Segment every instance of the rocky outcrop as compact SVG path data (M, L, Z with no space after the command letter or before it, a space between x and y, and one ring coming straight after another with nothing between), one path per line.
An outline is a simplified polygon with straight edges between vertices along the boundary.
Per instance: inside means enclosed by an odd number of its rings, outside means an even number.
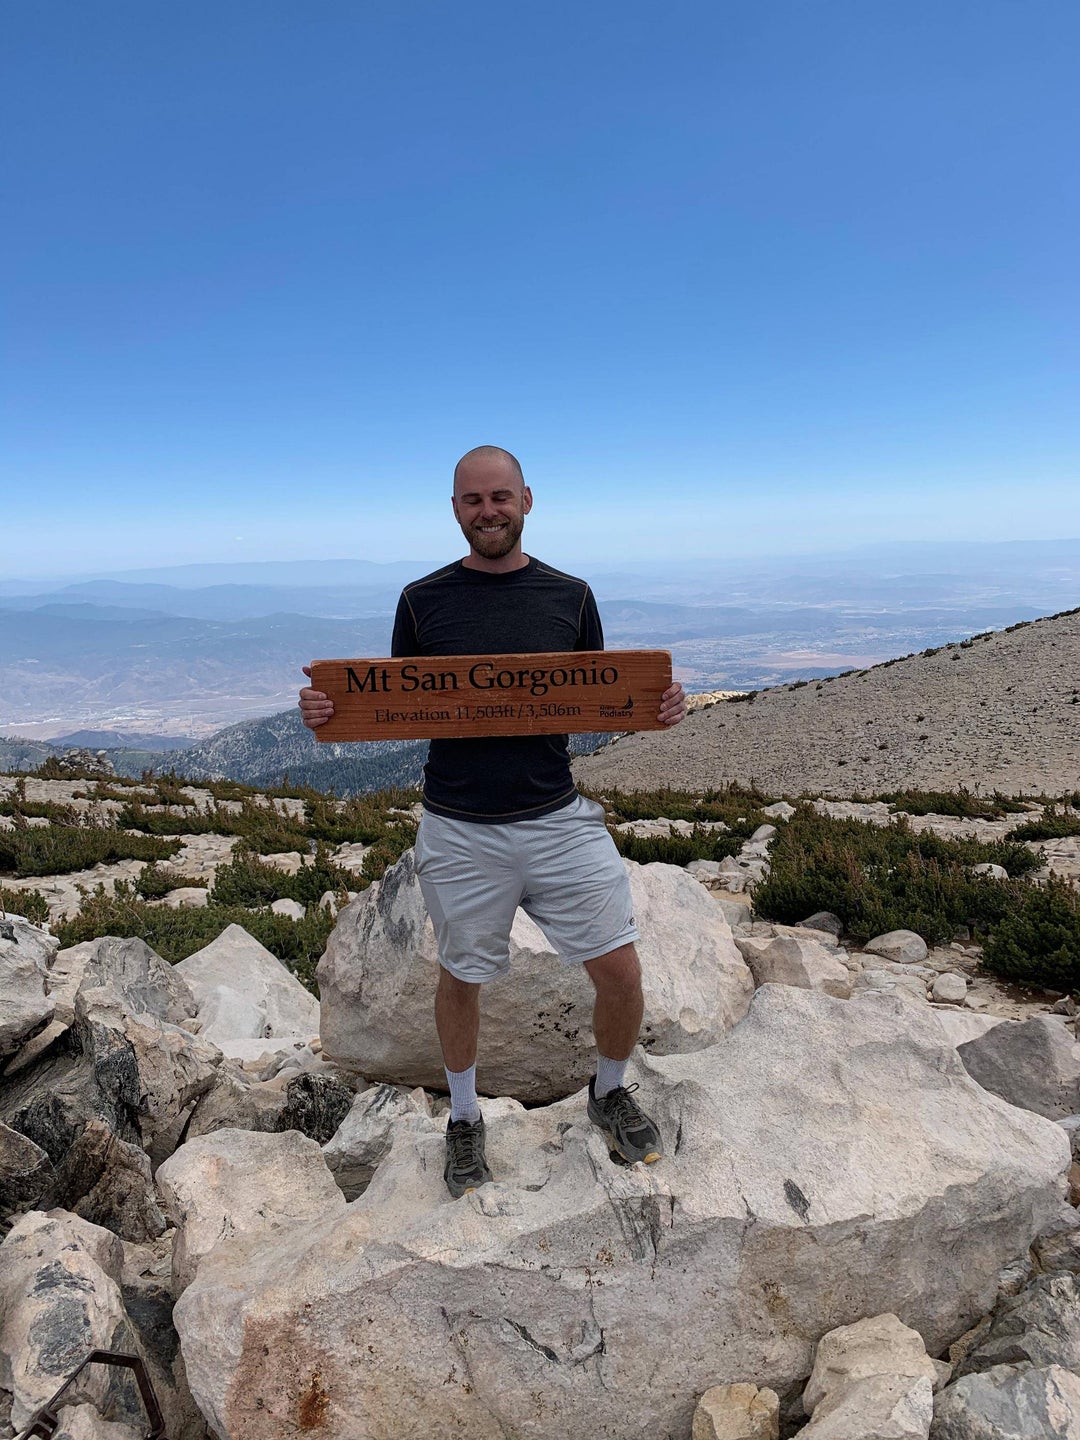
M616 1167L585 1116L584 1097L491 1118L488 1157L497 1180L455 1203L442 1184L442 1124L418 1114L398 1121L392 1147L365 1193L343 1212L249 1240L237 1238L206 1256L175 1310L193 1391L212 1425L228 1440L253 1440L316 1413L338 1440L455 1430L480 1440L503 1435L616 1434L626 1440L689 1432L697 1399L711 1385L754 1382L783 1393L809 1372L813 1342L830 1330L891 1309L937 1354L992 1305L1000 1269L1019 1255L1060 1207L1070 1146L1061 1128L990 1096L970 1079L952 1048L907 1023L910 1005L888 998L843 1001L794 987L766 985L757 991L748 1014L720 1043L689 1055L640 1055L635 1077L667 1140L667 1155L656 1167Z
M19 1073L0 1089L0 1120L45 1151L54 1170L49 1185L36 1201L81 1210L115 1227L124 1238L138 1241L159 1232L161 1222L149 1190L150 1167L176 1148L195 1103L214 1083L221 1052L180 1027L155 1020L151 1015L125 1015L109 985L92 985L78 990L72 1027L53 1048Z
M344 1212L346 1202L325 1164L318 1144L293 1131L272 1135L241 1131L220 1130L187 1143L159 1168L156 1180L177 1233L173 1254L173 1283L177 1294L192 1281L201 1262L222 1244L239 1235L255 1233L269 1246L273 1232L305 1222L325 1221Z
M193 991L203 1023L201 1036L214 1042L225 1054L248 1059L243 1042L273 1039L289 1044L294 1040L305 1041L319 1033L319 1002L280 961L240 926L231 923L214 941L177 964L176 969Z
M964 1377L936 1396L930 1440L1030 1440L1076 1440L1080 1433L1080 1377L1062 1367L1030 1368L1002 1364L978 1375Z
M813 1369L803 1395L803 1407L813 1416L811 1423L798 1433L810 1440L926 1440L932 1418L933 1392L938 1374L918 1332L902 1324L894 1314L882 1314L827 1333L818 1344Z
M430 1108L424 1090L418 1088L409 1093L389 1084L378 1084L358 1094L336 1132L323 1147L323 1157L347 1199L355 1199L368 1185L379 1163L389 1151L396 1122L408 1115L430 1115Z
M446 1089L432 1009L438 964L434 936L415 875L412 851L407 851L382 879L341 912L318 970L322 1005L321 1037L327 1057L369 1079ZM752 977L734 945L727 921L704 889L676 866L627 863L639 931L645 1005L642 1044L652 1053L686 1052L713 1044L745 1013L753 987ZM595 1061L591 1025L593 989L581 967L562 966L538 927L520 910L512 927L510 975L483 988L479 1082L483 1093L511 1095L529 1103L561 1098L587 1081Z
M148 1015L158 1020L180 1024L197 1013L194 995L178 969L164 960L139 937L121 938L108 936L88 941L62 951L58 955L50 985L57 1001L57 1007L69 1021L74 1017L74 996L81 990L104 986L110 987L120 1008L131 1014Z
M693 1416L691 1440L779 1440L779 1397L770 1389L748 1384L733 1384L711 1387L701 1398Z
M982 1086L1012 1103L1053 1119L1065 1118L1080 1113L1080 1046L1073 1031L1062 1017L1038 1014L1023 1022L1005 1022L995 1026L984 1035L960 1046L958 1053L969 1072Z
M47 1024L53 1015L55 1003L47 993L48 968L58 948L58 940L16 915L0 916L0 1060L16 1051L28 1038Z
M110 1232L61 1212L32 1212L20 1218L0 1246L0 1387L13 1392L12 1423L20 1430L34 1411L47 1401L95 1347L140 1354L137 1337L125 1313L119 1282L124 1258L120 1241ZM92 1402L108 1421L139 1424L145 1414L129 1371L90 1366L68 1398L70 1406Z

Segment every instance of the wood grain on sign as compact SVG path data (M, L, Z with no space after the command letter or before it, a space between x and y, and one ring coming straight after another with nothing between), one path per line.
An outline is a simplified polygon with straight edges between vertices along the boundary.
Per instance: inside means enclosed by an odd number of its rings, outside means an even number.
M657 717L662 693L671 685L671 657L667 651L632 650L383 659L320 660L311 662L311 687L328 695L334 703L334 717L313 732L320 742L662 729Z

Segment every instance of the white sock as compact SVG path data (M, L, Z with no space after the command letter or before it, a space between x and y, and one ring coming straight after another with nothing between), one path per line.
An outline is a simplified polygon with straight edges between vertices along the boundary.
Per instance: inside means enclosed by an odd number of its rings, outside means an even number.
M594 1084L594 1094L596 1098L602 1098L616 1088L622 1086L629 1059L619 1060L610 1059L598 1053L598 1061L596 1077Z
M444 1067L450 1091L451 1101L451 1122L463 1120L473 1124L481 1118L476 1089L476 1068L475 1064L462 1072L452 1072Z

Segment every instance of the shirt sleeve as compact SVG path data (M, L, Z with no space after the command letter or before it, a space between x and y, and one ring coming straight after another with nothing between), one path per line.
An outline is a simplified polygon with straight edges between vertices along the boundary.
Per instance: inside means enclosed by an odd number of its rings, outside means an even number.
M578 636L574 648L581 651L601 650L605 647L601 621L596 603L591 588L587 586L580 616Z
M392 658L415 656L420 654L419 643L416 632L415 619L413 612L404 591L399 598L392 635L391 654Z

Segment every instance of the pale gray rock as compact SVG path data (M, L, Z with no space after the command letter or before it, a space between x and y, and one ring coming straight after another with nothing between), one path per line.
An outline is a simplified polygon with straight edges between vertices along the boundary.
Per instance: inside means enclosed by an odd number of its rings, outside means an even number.
M808 1414L814 1414L824 1399L840 1386L872 1377L887 1375L912 1379L926 1378L932 1383L937 1375L919 1332L903 1324L895 1314L883 1313L831 1331L822 1337L816 1349L813 1368L803 1394L803 1404Z
M33 1205L50 1188L54 1178L53 1166L47 1153L32 1141L17 1131L0 1122L0 1218Z
M764 842L771 841L778 833L776 826L771 824L763 824L754 831L751 837L751 842Z
M961 1004L965 998L967 991L967 982L965 977L955 972L945 972L938 975L934 981L931 990L932 998L937 1001L952 1004Z
M831 933L838 941L844 930L843 921L832 912L818 911L797 924L803 928Z
M239 1235L256 1234L267 1247L274 1231L340 1218L347 1203L327 1167L318 1144L293 1129L273 1135L238 1130L220 1130L187 1142L159 1168L156 1179L167 1213L177 1228L173 1257L173 1281L176 1294L190 1284L199 1267L217 1247Z
M834 953L813 939L788 934L771 940L757 953L747 950L742 942L736 941L749 965L757 984L778 983L823 991L838 998L847 998L852 992L852 976Z
M1080 1440L1080 1377L1057 1365L1038 1369L1001 1364L980 1374L965 1376L939 1393L935 1399L931 1440Z
M958 1370L959 1374L988 1369L996 1365L1029 1362L1037 1366L1061 1365L1070 1370L1080 1372L1080 1280L1074 1272L1036 1276L1015 1295L1005 1295L996 1306L987 1336L971 1350Z
M918 976L871 966L863 969L854 979L854 991L875 990L897 995L909 1000L925 1003L927 996L925 981Z
M866 952L904 963L920 962L926 959L929 950L923 938L913 931L900 929L873 938L863 947Z
M305 857L298 852L280 852L260 857L263 863L290 875L297 874L305 862Z
M1074 1114L1057 1121L1069 1136L1074 1161L1080 1161L1080 1114Z
M46 932L17 915L10 914L0 919L0 1059L18 1050L25 1040L49 1023L56 1004L47 993L48 968L59 947L59 942Z
M207 946L177 964L176 968L191 987L202 1012L202 998L224 988L235 991L263 1012L263 1035L275 1038L290 1036L306 1039L318 1034L319 1002L283 964L239 925L231 924ZM218 1006L216 1022L204 1026L202 1036L215 1042L249 1038L247 1031L238 1036L227 1033L228 1026L220 997L214 1003Z
M364 860L372 847L359 842L345 842L332 852L331 858L336 866L359 876L362 872Z
M166 1223L155 1198L149 1157L141 1147L118 1138L106 1122L92 1115L57 1168L52 1191L55 1202L94 1224L106 1228L126 1240L140 1242L155 1238L165 1232Z
M93 1063L98 1087L125 1109L136 1127L138 1141L156 1164L173 1152L195 1102L212 1087L222 1053L201 1036L194 1036L183 1028L142 1015L125 1015L106 987L79 991L76 1001L75 1027L81 1052Z
M444 1090L445 1076L432 1014L438 963L434 936L416 879L411 849L374 885L340 915L318 968L324 1052L332 1061L372 1079ZM645 1047L659 1053L700 1049L718 1040L746 1011L753 988L752 976L735 948L727 921L711 896L678 866L626 862L641 944L645 1012L642 1034ZM511 934L509 975L483 987L479 1084L486 1093L509 1094L525 1102L559 1098L587 1081L596 1061L590 1021L595 993L581 966L563 966L538 927L519 910Z
M1004 1021L1002 1017L980 1014L970 1010L958 1010L936 1007L932 1012L947 1036L951 1044L958 1046L977 1038Z
M796 813L795 807L788 802L781 800L763 808L761 813L773 819L787 820Z
M325 1161L346 1198L351 1201L365 1190L380 1162L389 1151L396 1122L403 1117L416 1114L430 1115L430 1108L425 1093L420 1087L408 1093L390 1084L379 1084L356 1095L348 1113L323 1149Z
M1057 1218L1046 1225L1032 1247L1032 1253L1041 1271L1048 1273L1067 1273L1080 1274L1080 1213L1071 1205L1065 1204Z
M75 995L82 991L103 987L111 989L122 1009L128 1012L178 1024L196 1014L195 997L180 973L138 937L123 938L107 936L84 942L59 953L55 969L66 1012L73 1018Z
M702 883L707 883L718 880L721 874L719 862L705 859L697 859L688 863L685 868L686 872Z
M303 920L306 914L306 907L298 901L288 898L281 898L272 902L270 906L271 912L296 921Z
M1053 1119L1064 1118L1080 1111L1080 1044L1063 1018L1042 1014L1026 1020L999 1024L982 1036L959 1047L959 1055L969 1072L980 1085L1016 1105Z
M443 1123L417 1115L397 1121L393 1145L364 1194L343 1212L294 1224L273 1236L237 1237L205 1257L175 1311L193 1392L213 1428L226 1438L265 1433L266 1416L295 1417L317 1387L327 1432L348 1440L396 1434L459 1433L482 1440L537 1431L537 1394L560 1435L616 1434L626 1440L690 1433L696 1400L707 1388L755 1375L783 1394L809 1372L813 1342L852 1317L896 1307L896 1275L905 1274L899 1318L939 1351L993 1303L998 1274L1061 1208L1069 1144L1061 1128L1001 1101L972 1082L954 1052L898 1001L841 1002L818 992L767 984L721 1043L688 1055L639 1055L632 1077L666 1138L667 1156L654 1167L612 1165L603 1136L587 1122L583 1093L551 1106L492 1117L487 1150L495 1181L454 1203L442 1181ZM358 1362L357 1334L371 1334L374 1354Z
M94 1405L83 1405L63 1407L57 1414L58 1424L53 1440L141 1440L145 1433L145 1426L139 1428L104 1420Z
M986 875L993 879L1002 880L1007 880L1009 877L1008 871L1002 866L989 862L975 864L972 868L973 873Z
M743 901L735 900L723 894L713 894L713 901L720 909L725 919L734 932L735 928L745 926L752 923L752 913L749 905Z
M246 1082L238 1072L222 1067L214 1086L196 1103L186 1133L187 1140L222 1129L239 1129L268 1133L282 1130L282 1114L288 1102L284 1090Z
M209 891L207 887L197 886L178 886L167 892L162 898L161 903L166 907L172 909L197 908L206 908L209 903Z
M109 1232L62 1211L32 1212L19 1218L0 1246L0 1387L13 1392L12 1423L20 1430L95 1347L139 1353L138 1341L125 1312L119 1284L123 1260L121 1241ZM91 1366L70 1394L70 1404L94 1403L106 1419L120 1423L138 1423L144 1413L130 1371Z
M202 1025L201 1034L220 1046L231 1041L249 1039L263 1040L268 1037L269 1026L265 1005L260 994L252 994L234 985L220 983L204 987L200 993L198 1012Z
M741 1383L712 1387L703 1394L694 1412L691 1440L779 1440L779 1398L774 1391L751 1384Z
M930 1378L891 1374L880 1374L846 1382L830 1392L815 1410L812 1421L797 1433L806 1440L927 1440L933 1415L934 1397Z
M105 1189L98 1189L91 1205L108 1204L109 1223L137 1212L135 1188L144 1163L123 1147L145 1149L153 1163L174 1149L194 1103L212 1086L222 1054L182 1028L150 1017L124 1014L111 987L97 986L79 990L71 1035L0 1089L0 1119L46 1151L56 1171L50 1199L72 1210L109 1174ZM105 1130L88 1129L93 1122L101 1122Z

